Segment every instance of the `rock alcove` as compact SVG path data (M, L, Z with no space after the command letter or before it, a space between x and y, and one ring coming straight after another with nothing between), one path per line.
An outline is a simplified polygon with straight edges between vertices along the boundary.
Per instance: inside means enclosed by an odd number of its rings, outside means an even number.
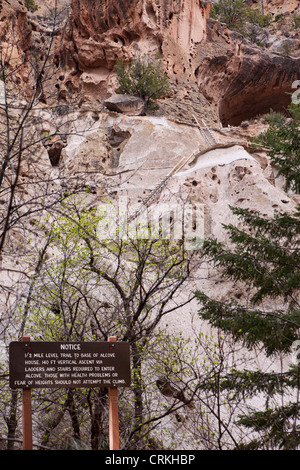
M220 122L224 127L240 125L243 121L252 119L273 110L282 112L286 114L288 106L291 102L291 95L295 90L291 87L295 81L300 79L300 60L280 55L272 55L247 46L242 45L239 50L227 55L206 59L196 71L196 75L199 88L211 104L215 106Z
M287 114L287 109L291 102L291 87L284 87L280 89L255 88L244 90L233 96L225 96L219 103L218 111L219 115L219 120L223 127L234 126L238 126L244 121L250 120L270 112L271 110L280 112L285 115Z

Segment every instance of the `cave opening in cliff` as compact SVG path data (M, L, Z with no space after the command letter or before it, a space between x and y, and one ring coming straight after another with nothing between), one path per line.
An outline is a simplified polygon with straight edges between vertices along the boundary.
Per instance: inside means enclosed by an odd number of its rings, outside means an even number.
M287 116L288 114L288 108L291 103L291 88L277 90L271 89L257 89L249 90L249 88L234 96L225 96L219 103L218 112L219 110L219 119L223 127L234 126L238 126L243 122L252 120L270 112L273 111L279 112Z

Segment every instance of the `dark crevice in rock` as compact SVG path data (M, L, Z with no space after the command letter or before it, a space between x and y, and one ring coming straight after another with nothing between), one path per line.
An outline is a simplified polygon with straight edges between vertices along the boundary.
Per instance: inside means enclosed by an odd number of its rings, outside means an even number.
M234 96L224 97L219 104L219 117L220 121L224 127L230 126L238 126L244 121L250 120L268 113L272 110L285 114L287 113L287 109L291 102L291 97L288 93L291 91L290 87L286 89L282 88L280 91L269 89L258 89L248 90L247 93L243 92Z

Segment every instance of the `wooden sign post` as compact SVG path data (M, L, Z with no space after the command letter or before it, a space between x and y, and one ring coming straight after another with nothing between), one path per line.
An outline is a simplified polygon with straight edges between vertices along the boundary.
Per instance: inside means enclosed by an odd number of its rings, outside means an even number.
M110 450L119 450L119 428L118 405L118 391L117 387L109 387L108 391L109 393L109 440ZM108 340L110 342L116 342L116 337L109 337Z
M32 450L32 441L33 443L32 434L32 410L31 393L31 389L22 389L22 415L23 437L23 450ZM23 336L22 341L25 342L30 342L30 336Z
M9 349L10 386L14 389L21 388L23 395L23 450L32 450L32 419L31 388L77 388L100 387L108 388L109 396L109 441L111 450L119 450L118 387L130 387L130 348L127 342L117 342L117 338L111 335L106 342L54 342L30 341L30 336L23 336L22 341L11 342Z

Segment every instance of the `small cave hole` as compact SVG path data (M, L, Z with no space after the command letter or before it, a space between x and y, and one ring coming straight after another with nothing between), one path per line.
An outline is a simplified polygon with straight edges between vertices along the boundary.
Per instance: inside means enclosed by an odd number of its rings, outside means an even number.
M125 46L125 41L123 37L119 36L115 36L113 40L115 43L122 43L123 46Z
M117 125L117 127L112 127L107 130L109 143L110 143L111 147L116 148L119 152L120 148L120 145L126 140L130 138L131 134L129 131L120 129Z

